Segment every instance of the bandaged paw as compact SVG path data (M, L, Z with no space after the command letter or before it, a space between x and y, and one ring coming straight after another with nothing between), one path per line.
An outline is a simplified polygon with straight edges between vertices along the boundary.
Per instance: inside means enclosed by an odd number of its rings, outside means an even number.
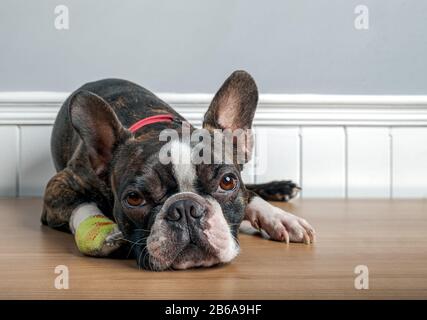
M75 236L76 245L81 253L92 256L107 256L114 251L120 246L123 236L117 226L117 224L99 212L99 209L93 204L84 204L75 210L71 218L70 226Z

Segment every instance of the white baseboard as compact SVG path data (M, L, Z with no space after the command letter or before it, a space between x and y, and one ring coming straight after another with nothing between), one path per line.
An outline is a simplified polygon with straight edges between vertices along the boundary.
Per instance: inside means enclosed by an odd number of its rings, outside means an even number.
M325 95L303 94L261 94L255 119L255 125L270 126L407 126L427 126L427 96L389 95ZM7 125L25 125L52 124L61 105L70 93L58 92L0 92L0 124ZM189 121L199 122L207 108L212 98L213 94L175 93L159 93L158 96L184 114Z

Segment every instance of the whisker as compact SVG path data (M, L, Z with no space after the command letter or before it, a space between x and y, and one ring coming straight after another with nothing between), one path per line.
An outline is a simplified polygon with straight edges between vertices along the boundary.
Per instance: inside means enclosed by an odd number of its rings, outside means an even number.
M143 251L144 253L144 251L146 247L144 247L141 251L141 252L138 259L138 265L140 271L141 269L141 259L140 261ZM145 259L145 254L144 256L143 260L144 258L143 262Z
M137 244L139 242L135 242L124 238L119 238L116 240L125 241L133 244Z
M150 230L139 228L140 229L135 229L132 231L140 231L151 232L151 230Z
M239 226L242 224L240 223L228 223L228 225L233 226Z
M145 253L143 260L144 269L145 268L147 268L146 263L147 259L146 261L146 258L148 254L148 249ZM149 270L150 268L150 255L148 258L148 265L149 263L148 268Z
M127 258L129 258L129 256L132 250L135 246L136 245L141 245L141 241L142 242L148 238L149 237L145 237L141 238L135 242L133 244L130 248L128 254L127 253Z

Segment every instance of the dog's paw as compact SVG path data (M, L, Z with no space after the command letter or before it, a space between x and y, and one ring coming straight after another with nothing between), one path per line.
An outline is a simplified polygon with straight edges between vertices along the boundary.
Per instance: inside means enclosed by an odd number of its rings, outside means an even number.
M75 234L75 238L77 246L80 252L86 255L98 257L104 257L109 255L121 246L123 239L123 235L115 223L104 216L96 215L88 218L79 224Z
M251 222L252 226L259 230L261 229L265 231L269 237L273 240L289 242L303 242L307 244L315 242L315 232L313 227L305 220L272 205L259 197L256 197L249 203L245 211L245 218Z
M297 184L290 180L284 180L280 181L274 181L266 183L254 185L248 185L248 188L258 194L259 196L268 201L282 201L286 202L296 197L299 193L301 189Z
M283 241L287 243L291 242L304 243L309 244L315 242L315 231L313 227L304 219L291 214L284 211L276 207L272 215L263 220L261 224L263 230L265 230L272 240Z
M118 229L117 224L108 236L105 239L105 240L104 244L102 248L102 251L108 255L119 248L123 243L124 239L123 233Z

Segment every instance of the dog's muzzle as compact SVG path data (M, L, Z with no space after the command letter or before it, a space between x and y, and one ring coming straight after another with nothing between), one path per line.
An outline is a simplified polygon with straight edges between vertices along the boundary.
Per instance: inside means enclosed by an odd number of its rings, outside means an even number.
M147 248L150 255L150 264L154 269L161 270L168 268L185 269L192 267L206 266L229 261L237 255L238 246L231 234L230 228L224 217L221 207L217 201L209 196L205 198L193 192L182 192L172 196L165 202L154 223L147 241Z

